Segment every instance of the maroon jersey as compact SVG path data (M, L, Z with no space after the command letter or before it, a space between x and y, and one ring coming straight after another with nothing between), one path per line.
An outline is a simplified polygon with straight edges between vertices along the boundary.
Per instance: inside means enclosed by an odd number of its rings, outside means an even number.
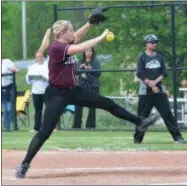
M67 49L71 45L58 42L54 41L56 42L51 43L48 50L49 58L49 82L53 85L59 87L63 87L67 88L72 87L76 85L75 70L76 61L76 57L74 56L67 55Z

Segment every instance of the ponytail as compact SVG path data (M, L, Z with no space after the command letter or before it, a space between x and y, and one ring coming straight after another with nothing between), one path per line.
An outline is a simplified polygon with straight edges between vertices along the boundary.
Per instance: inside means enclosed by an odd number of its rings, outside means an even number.
M43 39L40 47L38 51L42 53L44 53L46 49L48 49L49 46L51 41L51 36L52 28L51 28L47 29L47 30Z

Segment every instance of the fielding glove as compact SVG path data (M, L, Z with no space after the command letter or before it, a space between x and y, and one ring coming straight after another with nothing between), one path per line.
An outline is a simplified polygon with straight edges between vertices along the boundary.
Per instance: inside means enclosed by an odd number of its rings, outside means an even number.
M94 9L88 18L89 23L92 24L100 24L98 23L103 22L107 20L108 18L102 14L104 12L108 10L108 8L98 8Z

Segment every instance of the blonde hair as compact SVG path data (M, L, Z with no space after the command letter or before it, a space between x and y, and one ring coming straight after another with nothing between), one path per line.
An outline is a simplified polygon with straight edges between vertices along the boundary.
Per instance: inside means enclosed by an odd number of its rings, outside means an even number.
M51 40L52 31L53 33L54 40L55 40L59 38L61 32L65 32L68 28L69 24L71 24L71 22L66 20L59 20L57 21L53 24L52 28L47 29L46 33L45 34L40 47L38 51L38 52L42 52L42 53L48 48L50 44L52 39Z

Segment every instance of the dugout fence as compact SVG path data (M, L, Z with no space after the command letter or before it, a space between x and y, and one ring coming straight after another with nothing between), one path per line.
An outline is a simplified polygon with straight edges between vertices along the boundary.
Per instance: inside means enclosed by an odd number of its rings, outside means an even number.
M108 78L107 74L114 74L113 82L112 83L117 85L118 93L114 94L118 96L104 95L114 100L118 104L135 114L136 114L138 97L137 96L137 90L139 86L139 82L135 78L136 69L114 69L112 70L101 70L103 78ZM103 110L97 109L96 112L96 130L101 130L124 131L122 130L129 131L133 131L135 126L126 121L119 119L115 117L109 113ZM182 93L177 99L177 119L179 127L183 131L187 131L187 98L183 98ZM74 120L73 113L65 112L62 115L61 130L72 130ZM165 131L167 130L161 117L154 125L150 127L149 131ZM126 92L126 89L124 89L122 84L120 83L122 79L131 79L131 85L133 89ZM82 128L79 130L87 130L85 126L88 113L88 109L84 108L82 121ZM30 108L30 126L22 126L27 128L29 127L33 128L33 105L31 99ZM171 108L174 113L173 96L169 94L169 99ZM17 124L16 113L15 111L14 118L14 125L16 130L18 130L19 123ZM14 77L14 89L15 95L17 95L16 86L16 80ZM169 75L168 79L171 79L171 69L168 69L168 73ZM79 73L86 72L80 70L76 72L78 72ZM153 108L152 112L154 113L157 111ZM101 83L101 87L105 87L105 85ZM113 90L113 84L109 89ZM117 73L118 77L115 79ZM178 70L181 71L180 67ZM105 94L100 93L103 95Z

